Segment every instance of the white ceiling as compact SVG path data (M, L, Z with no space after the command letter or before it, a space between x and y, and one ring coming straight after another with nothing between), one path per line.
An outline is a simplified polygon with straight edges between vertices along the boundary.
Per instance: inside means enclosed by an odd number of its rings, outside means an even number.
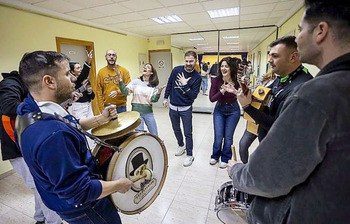
M256 26L280 25L298 10L302 5L303 0L0 0L0 3L23 9L27 9L34 12L68 20L121 33L136 35L148 38L167 36L171 35L172 45L181 48L187 48L196 47L200 51L217 51L218 36L217 31L213 32L198 32L200 31L236 29L231 31L221 31L221 37L226 36L239 35L239 39L224 39L220 38L220 51L245 51L249 51L260 42L276 28L237 29ZM240 7L240 15L228 17L211 19L206 11L211 10L231 7ZM175 14L179 16L184 22L169 24L159 24L150 19L154 17L166 16ZM203 41L189 41L188 38L203 37ZM231 45L227 45L226 42L239 42L239 44ZM196 45L199 43L208 43L208 45L202 46ZM232 45L237 47L232 50ZM190 34L181 34L190 32Z

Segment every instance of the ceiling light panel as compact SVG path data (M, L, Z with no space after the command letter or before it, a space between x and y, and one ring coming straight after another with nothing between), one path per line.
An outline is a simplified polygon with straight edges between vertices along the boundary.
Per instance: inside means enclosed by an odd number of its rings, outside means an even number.
M215 10L211 10L207 11L210 17L213 18L218 18L223 17L234 16L239 15L239 7L235 7L233 8L219 9Z
M203 40L205 39L201 37L199 38L191 38L188 40L192 41L196 41Z
M153 18L151 19L158 23L162 24L167 23L173 23L182 22L182 19L176 15L172 15L170 16L166 16Z
M237 39L240 37L238 36L223 36L223 39Z

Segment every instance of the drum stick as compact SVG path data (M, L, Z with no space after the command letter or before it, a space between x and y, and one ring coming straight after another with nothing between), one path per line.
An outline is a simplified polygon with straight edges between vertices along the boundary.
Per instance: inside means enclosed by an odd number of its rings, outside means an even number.
M234 162L235 161L237 161L237 159L235 147L234 145L231 145L232 153Z
M129 179L134 183L137 182L137 181L146 177L147 177L147 174L145 173L142 174L144 175L141 175L133 179Z
M147 168L144 170L143 169L142 175L139 176L133 179L130 180L134 183L143 178L147 178L145 179L150 180L152 176L153 173L152 170L151 170Z

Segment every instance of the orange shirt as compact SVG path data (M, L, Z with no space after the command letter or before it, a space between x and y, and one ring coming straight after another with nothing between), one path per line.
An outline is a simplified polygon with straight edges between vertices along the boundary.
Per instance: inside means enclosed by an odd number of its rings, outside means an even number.
M113 104L117 106L117 107L126 106L127 97L123 95L119 87L119 82L117 79L117 73L115 70L109 69L107 66L99 70L97 80L97 87L96 94L100 111L102 112L105 106L109 104ZM117 64L116 68L120 73L121 74L121 78L123 81L126 86L131 80L129 72L123 67ZM112 91L117 91L117 95L114 99L108 96Z

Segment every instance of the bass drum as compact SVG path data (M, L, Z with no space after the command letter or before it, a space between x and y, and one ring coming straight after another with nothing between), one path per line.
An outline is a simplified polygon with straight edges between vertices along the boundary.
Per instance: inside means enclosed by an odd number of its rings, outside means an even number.
M132 132L122 137L115 139L106 140L106 142L112 145L117 146L122 150L118 153L105 146L98 145L92 152L98 163L103 177L106 181L115 180L125 177L133 181L134 183L130 190L124 194L119 193L115 193L110 196L116 208L120 210L123 213L129 215L139 213L149 207L159 194L166 178L168 163L166 148L160 139L153 134L141 132Z

